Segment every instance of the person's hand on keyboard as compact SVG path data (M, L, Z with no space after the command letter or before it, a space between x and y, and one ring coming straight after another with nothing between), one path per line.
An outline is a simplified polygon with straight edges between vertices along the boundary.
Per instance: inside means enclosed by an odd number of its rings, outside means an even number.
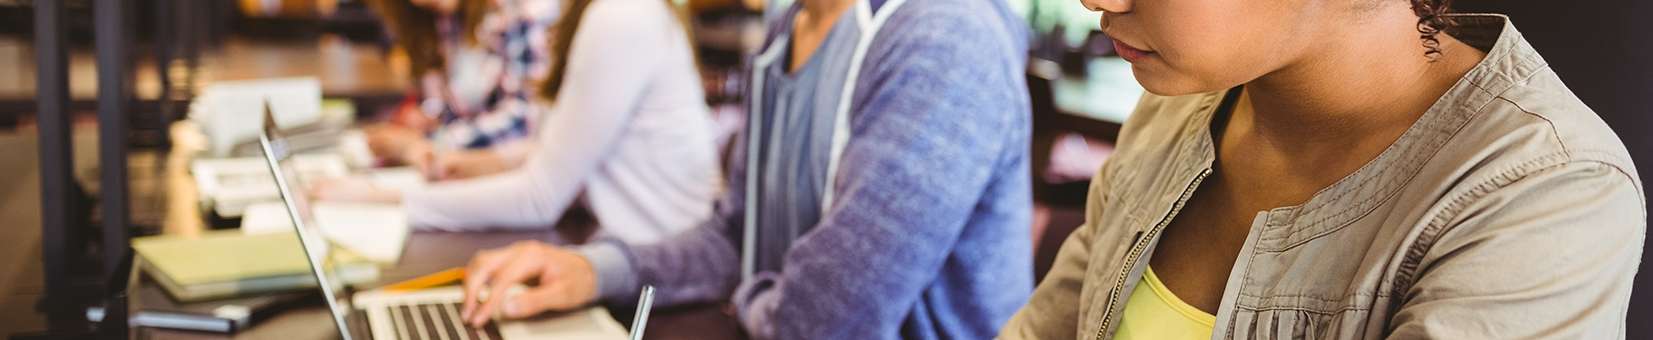
M596 277L591 264L583 257L572 251L536 241L521 241L507 247L479 252L466 268L464 284L465 295L461 317L474 327L485 325L497 310L506 318L521 318L552 310L565 310L589 304L596 299ZM538 283L517 295L507 296L507 290L516 285L524 285L531 281Z

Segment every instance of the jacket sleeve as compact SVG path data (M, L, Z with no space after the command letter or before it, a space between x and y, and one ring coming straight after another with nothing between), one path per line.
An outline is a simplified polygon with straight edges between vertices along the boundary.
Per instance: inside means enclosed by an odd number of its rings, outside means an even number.
M1078 309L1086 303L1081 300L1081 290L1089 264L1090 252L1097 226L1105 204L1103 199L1107 181L1108 167L1104 166L1092 180L1088 193L1085 216L1086 220L1062 244L1052 266L1035 290L1028 304L1018 311L1002 329L999 337L1003 339L1075 339L1079 331Z
M1414 283L1400 292L1399 308L1392 320L1389 339L1623 339L1626 329L1626 310L1642 250L1646 226L1644 200L1632 176L1616 167L1594 162L1574 162L1525 174L1506 173L1484 182L1449 200L1442 218L1425 228L1419 242L1436 239L1430 247L1408 251L1406 261L1416 263Z
M746 200L744 187L746 173L744 153L736 153L729 158L727 181L730 185L717 203L711 218L700 225L651 244L631 245L618 242L610 242L594 247L613 246L624 256L605 256L587 253L599 273L599 284L602 296L611 301L625 304L630 303L643 283L657 286L654 302L656 306L670 306L680 304L723 300L729 297L739 280L741 234ZM745 139L743 133L735 139L735 150L744 150ZM608 259L621 259L626 262L616 263Z
M738 283L740 256L739 244L744 225L746 162L745 151L734 151L727 159L726 189L716 203L710 219L692 228L650 244L629 244L608 238L583 247L579 251L592 263L597 275L600 297L614 303L628 305L633 303L642 284L654 285L657 289L653 303L658 307L726 299ZM732 150L746 150L746 130L732 138Z

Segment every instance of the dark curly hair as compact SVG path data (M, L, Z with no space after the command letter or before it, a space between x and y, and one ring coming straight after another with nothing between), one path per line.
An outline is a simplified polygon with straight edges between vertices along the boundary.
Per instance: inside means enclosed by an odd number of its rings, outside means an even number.
M1419 17L1417 28L1426 50L1425 55L1433 61L1439 57L1441 53L1439 41L1437 35L1444 31L1448 31L1454 28L1455 22L1447 14L1452 0L1409 0L1414 13Z

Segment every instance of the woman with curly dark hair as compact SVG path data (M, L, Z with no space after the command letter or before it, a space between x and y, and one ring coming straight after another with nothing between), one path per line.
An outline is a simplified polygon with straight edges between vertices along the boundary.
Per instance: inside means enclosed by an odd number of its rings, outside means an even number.
M1086 220L1064 243L1054 265L1029 302L1003 329L1004 338L1083 339L1439 339L1623 338L1627 305L1646 230L1641 184L1622 142L1589 107L1582 105L1504 16L1449 14L1446 0L1081 0L1086 7L1104 13L1101 25L1148 92L1120 134L1116 152L1093 180Z

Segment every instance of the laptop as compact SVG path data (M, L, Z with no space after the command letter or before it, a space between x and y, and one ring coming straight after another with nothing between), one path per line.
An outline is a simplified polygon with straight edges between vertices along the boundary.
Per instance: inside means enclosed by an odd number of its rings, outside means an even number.
M329 245L316 229L306 226L313 219L308 201L302 193L292 190L292 181L297 179L288 146L277 130L266 103L265 117L266 125L259 138L260 145L279 192L331 315L342 339L400 339L423 340L499 339L514 340L547 338L607 340L612 339L639 339L646 322L653 291L652 287L645 287L630 334L602 307L552 314L524 320L499 320L481 328L466 327L459 315L464 292L457 286L407 292L371 291L355 294L349 303L340 299L340 287L323 265Z

